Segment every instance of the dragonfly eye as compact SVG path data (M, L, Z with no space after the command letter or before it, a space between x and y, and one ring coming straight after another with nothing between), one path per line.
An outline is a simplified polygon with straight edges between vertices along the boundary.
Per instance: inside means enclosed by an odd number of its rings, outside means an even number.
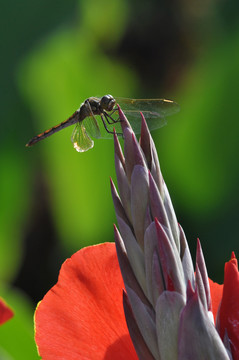
M114 107L116 102L112 95L106 95L101 98L101 106L104 110L109 111L113 110Z

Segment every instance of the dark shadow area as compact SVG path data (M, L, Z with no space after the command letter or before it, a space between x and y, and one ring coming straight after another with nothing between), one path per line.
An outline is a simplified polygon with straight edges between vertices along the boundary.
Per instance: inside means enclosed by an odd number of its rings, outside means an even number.
M51 287L56 283L61 265L65 259L65 255L62 250L59 240L55 231L53 220L50 212L49 193L45 180L40 172L36 175L34 183L32 198L28 219L28 223L26 224L25 237L23 240L23 257L20 269L13 285L23 290L36 303L40 300Z

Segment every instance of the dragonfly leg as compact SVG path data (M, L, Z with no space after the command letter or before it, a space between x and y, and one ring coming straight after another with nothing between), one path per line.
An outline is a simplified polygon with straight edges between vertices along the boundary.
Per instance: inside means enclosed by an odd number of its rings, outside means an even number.
M118 112L118 108L117 107L113 109L109 114L111 117L117 110Z
M113 114L112 111L110 114L105 111L103 111L104 116L108 124L114 124L120 122L120 119L119 118L115 119L112 117L112 113ZM113 112L116 112L114 111L117 110L116 108Z
M105 119L106 119L108 123L107 116L106 118L105 113L104 113L100 115L104 126L106 131L111 134L114 134L114 132L109 130L106 123ZM123 138L123 133L117 133L116 131L116 135L118 136L122 136ZM106 114L108 115L107 112Z

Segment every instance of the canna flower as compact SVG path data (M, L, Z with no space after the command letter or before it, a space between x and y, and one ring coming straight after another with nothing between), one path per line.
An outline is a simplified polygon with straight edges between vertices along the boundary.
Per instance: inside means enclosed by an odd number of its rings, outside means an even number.
M0 300L0 325L4 324L4 323L12 318L14 314L12 310L9 307L1 297Z
M72 359L157 359L161 360L192 359L239 359L239 305L238 301L239 281L237 265L234 253L225 268L225 283L223 287L209 280L201 247L198 240L195 270L194 268L185 235L177 221L169 194L161 172L155 147L143 117L140 143L139 144L123 113L119 110L124 136L124 156L115 135L115 161L119 195L112 181L110 181L119 230L115 227L115 244L107 243L82 249L65 262L62 266L57 284L47 293L36 309L35 318L35 337L39 352L43 360ZM117 257L119 262L121 273L118 266Z

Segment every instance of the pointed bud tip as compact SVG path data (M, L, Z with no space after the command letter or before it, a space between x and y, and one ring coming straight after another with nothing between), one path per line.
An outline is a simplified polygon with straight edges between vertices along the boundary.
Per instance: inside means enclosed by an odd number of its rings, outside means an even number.
M161 230L165 231L164 230L162 225L156 216L154 219L156 226L157 227Z
M110 184L112 197L115 205L116 207L116 203L115 202L119 199L117 191L114 183L112 179L110 177Z
M197 291L197 290L196 288L194 292L190 279L189 281L188 279L187 288L187 301L189 301L192 297L196 295Z
M142 134L143 133L147 133L148 135L149 131L148 126L145 118L142 112L140 112L141 118L141 136Z
M136 145L138 149L137 142L137 140L134 132L133 131L131 137L132 135L132 141L135 147Z
M124 113L119 106L118 104L118 108L119 118L121 122L121 125L123 133L125 133L123 132L127 129L130 129L132 132L132 129L129 122L128 121Z
M134 165L143 165L141 166L147 167L143 154L136 137L134 133L134 132L131 133L132 145L132 150Z
M114 233L115 243L117 247L117 243L118 245L121 239L119 231L116 225L114 223L113 225L114 229Z
M110 178L110 182L111 188L114 187L114 183L111 177Z
M157 233L158 234L160 234L163 229L162 226L157 217L155 217L154 220Z
M202 256L202 251L201 244L199 238L197 238L197 242L196 255L196 259L199 259L200 256Z
M124 113L121 109L119 105L118 104L118 109L119 117L121 122L126 122L127 123L128 122L126 117Z

